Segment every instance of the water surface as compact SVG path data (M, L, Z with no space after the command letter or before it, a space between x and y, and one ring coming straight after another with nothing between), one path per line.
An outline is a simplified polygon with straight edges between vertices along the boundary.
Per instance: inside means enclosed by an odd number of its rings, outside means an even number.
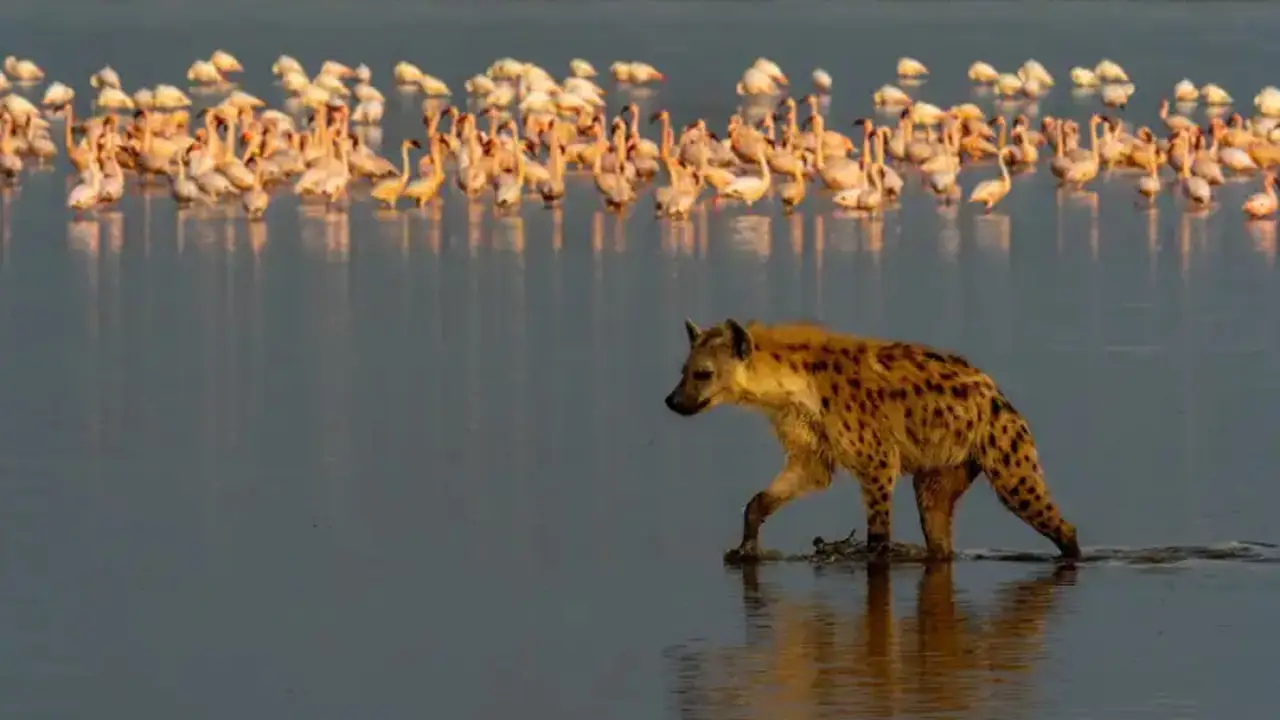
M1244 225L1237 210L1253 183L1228 184L1214 213L1191 218L1167 195L1154 213L1134 209L1132 178L1104 178L1084 197L1055 193L1047 168L1019 179L998 213L940 212L915 186L882 219L841 218L821 196L787 219L775 205L699 212L687 226L605 215L589 181L574 182L561 213L528 205L518 219L500 219L450 193L439 212L378 214L361 200L344 216L311 215L279 195L264 225L174 209L166 194L128 196L119 211L76 222L63 209L67 168L60 164L0 196L0 628L0 713L7 717L171 716L544 718L763 717L1268 718L1277 641L1272 615L1280 580L1274 565L1204 560L1157 568L1105 563L1055 575L1049 565L962 561L948 572L765 566L753 574L722 568L719 553L737 540L742 506L782 461L762 419L728 409L686 421L662 407L684 353L683 319L816 319L846 331L924 341L961 352L995 376L1034 427L1052 490L1087 547L1145 547L1275 539L1274 428L1280 423L1275 224ZM1280 60L1268 33L1280 10L1259 4L1067 3L572 3L451 5L391 2L262 5L148 1L104 5L75 2L0 9L0 45L80 89L85 110L88 74L109 61L130 85L180 81L192 58L224 46L246 64L245 89L278 101L267 67L283 51L314 67L326 57L370 64L389 99L383 149L419 128L418 102L389 88L390 65L407 57L455 86L503 54L562 68L569 58L650 60L672 78L640 105L724 124L738 72L759 54L777 59L800 85L816 65L836 76L832 128L869 111L869 94L907 53L936 69L922 95L941 104L971 99L963 68L979 56L1004 69L1034 55L1065 83L1068 68L1113 56L1139 84L1128 119L1154 123L1158 98L1183 77L1221 83L1246 104ZM794 552L865 522L854 483L841 480L828 493L790 505L764 528L766 545ZM1045 551L1046 545L976 485L958 518L958 547ZM1100 105L1058 86L1038 110L1083 119ZM898 494L895 535L919 541L913 500ZM995 173L989 166L965 174L965 187Z

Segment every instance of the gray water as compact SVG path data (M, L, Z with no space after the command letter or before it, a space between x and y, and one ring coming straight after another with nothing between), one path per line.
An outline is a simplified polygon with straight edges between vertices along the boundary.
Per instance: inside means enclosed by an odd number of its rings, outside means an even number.
M1104 177L1083 197L1055 193L1047 169L1022 177L994 215L940 211L914 185L882 219L842 218L816 189L800 214L784 219L776 205L699 211L685 227L652 220L643 203L624 219L605 215L589 180L573 183L562 213L527 204L519 219L499 219L450 192L440 212L381 214L359 199L346 215L314 216L278 194L263 225L175 210L166 193L129 195L118 210L76 220L65 211L66 162L0 195L0 717L504 718L809 717L1270 718L1278 635L1273 619L1280 578L1277 564L1200 560L1152 567L1110 562L1055 574L1051 565L964 561L947 570L764 566L750 573L723 568L719 553L737 541L742 505L773 476L782 458L761 418L731 409L683 420L662 407L686 349L682 321L815 319L845 331L928 342L961 352L995 376L1033 425L1053 492L1089 549L1274 541L1280 411L1275 223L1244 224L1237 208L1256 184L1229 183L1208 216L1190 216L1167 194L1154 212L1135 209L1132 177ZM836 76L832 128L870 111L869 95L908 53L935 69L921 95L940 104L970 99L964 69L979 57L1006 69L1035 56L1060 80L1039 112L1085 119L1098 100L1072 97L1066 71L1109 55L1124 65L1139 87L1126 118L1154 123L1157 100L1184 76L1225 85L1246 110L1258 88L1275 80L1278 8L1268 4L1062 3L590 3L441 5L384 1L315 4L71 1L0 8L0 53L32 57L88 100L87 75L109 61L129 86L181 81L190 60L224 46L246 64L245 89L278 103L267 67L283 51L314 69L326 57L370 64L389 101L383 152L419 128L418 97L401 98L390 86L390 65L410 58L455 87L502 54L528 58L560 72L569 58L650 60L671 78L641 105L723 127L738 72L760 54L776 59L800 86L816 65ZM792 552L865 523L855 484L843 479L827 493L789 505L764 528L765 545ZM957 523L958 548L1048 550L980 484L965 499ZM910 491L897 496L896 538L920 541ZM994 168L965 172L966 190Z

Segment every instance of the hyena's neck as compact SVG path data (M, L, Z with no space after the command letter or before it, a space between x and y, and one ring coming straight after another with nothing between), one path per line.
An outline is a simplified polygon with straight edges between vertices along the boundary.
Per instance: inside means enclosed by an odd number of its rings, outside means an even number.
M795 409L817 414L821 408L821 398L808 362L804 359L758 349L738 373L739 403L770 412Z

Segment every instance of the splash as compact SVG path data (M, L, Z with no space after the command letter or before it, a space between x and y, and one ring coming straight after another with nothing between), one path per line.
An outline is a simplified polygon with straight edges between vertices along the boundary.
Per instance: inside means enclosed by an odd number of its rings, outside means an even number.
M1110 547L1083 548L1083 556L1076 564L1168 565L1193 561L1224 561L1250 563L1280 563L1280 545L1255 541L1231 541L1212 545L1162 546L1140 548ZM776 562L807 562L814 565L828 565L850 563L864 563L877 557L868 548L866 542L858 539L852 534L841 540L827 541L820 537L814 539L812 553L788 554L775 551L764 551L762 560ZM990 561L1053 564L1061 561L1055 553L996 549L977 549L956 552L956 561ZM897 563L920 563L927 560L926 548L920 544L893 542L882 554L885 559Z

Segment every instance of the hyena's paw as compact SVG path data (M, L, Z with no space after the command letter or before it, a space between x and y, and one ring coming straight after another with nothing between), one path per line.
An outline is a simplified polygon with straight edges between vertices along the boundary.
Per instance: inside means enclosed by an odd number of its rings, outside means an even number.
M761 554L757 543L753 542L744 542L738 546L728 550L723 554L723 559L726 564L736 565L758 563L761 559Z

